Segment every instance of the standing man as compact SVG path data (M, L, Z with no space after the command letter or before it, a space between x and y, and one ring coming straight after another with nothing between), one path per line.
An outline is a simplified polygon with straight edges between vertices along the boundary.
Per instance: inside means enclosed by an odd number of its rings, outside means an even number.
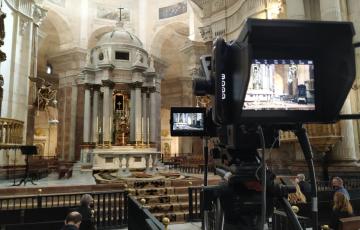
M299 174L298 173L297 178L299 182L298 183L301 191L305 196L307 201L310 202L311 202L311 187L310 182L309 184L306 180L305 182L305 175L303 174Z

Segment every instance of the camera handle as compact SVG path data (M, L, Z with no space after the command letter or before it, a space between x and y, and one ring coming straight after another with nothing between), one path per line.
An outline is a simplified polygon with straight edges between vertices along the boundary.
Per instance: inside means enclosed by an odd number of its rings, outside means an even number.
M207 186L208 184L208 159L209 155L208 150L208 143L209 137L203 137L203 145L204 161L204 186Z
M318 205L317 190L315 173L314 166L313 158L313 154L309 140L306 131L307 130L301 126L303 125L301 125L296 129L294 131L295 135L297 136L298 140L303 152L306 162L308 166L310 180L311 182L312 212L312 219L313 229L316 230L318 229Z

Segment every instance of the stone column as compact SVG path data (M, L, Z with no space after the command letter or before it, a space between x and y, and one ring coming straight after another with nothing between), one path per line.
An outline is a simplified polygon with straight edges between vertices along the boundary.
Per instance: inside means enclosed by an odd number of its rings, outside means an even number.
M146 90L148 89L143 89L142 92L142 134L143 142L146 143L147 143L147 120L148 116L147 105L147 94Z
M135 141L135 85L131 84L130 86L131 90L130 97L130 142L134 143Z
M145 162L146 170L144 171L149 172L150 168L150 154L145 154Z
M111 107L112 109L110 95L112 95L112 90L114 86L113 82L109 80L103 80L102 82L104 90L103 99L103 131L102 129L103 135L103 141L104 145L110 146L111 142L111 122L112 124L111 117Z
M84 107L84 118L83 139L83 143L89 143L90 141L90 128L91 106L91 102L90 87L92 87L88 84L85 84L85 88Z
M286 0L286 4L287 18L289 19L293 19L304 20L305 18L304 2L301 0Z
M352 21L354 26L355 32L353 43L359 43L360 41L360 2L357 0L347 0L348 12L348 20ZM356 48L355 50L356 72L356 77L355 81L356 85L355 90L352 90L352 98L353 98L352 102L354 110L353 110L355 114L357 112L355 111L360 111L360 101L358 100L360 97L360 48ZM358 120L357 120L353 122L356 124L357 129L354 129L358 132L360 131L360 121ZM360 154L358 151L357 159L360 159ZM360 134L358 133L357 132L358 141L360 138Z
M77 107L78 91L78 87L76 83L76 81L75 80L72 86L71 97L71 115L70 126L69 143L69 160L75 161L75 155L76 133L76 129Z
M135 140L138 142L142 141L141 140L141 125L142 109L141 90L141 84L143 83L137 83L135 87Z
M94 85L93 88L93 97L92 116L92 137L91 142L98 144L98 130L99 118L98 114L99 106L99 97L100 91L99 93L100 87L99 85Z
M156 109L156 101L155 88L152 88L150 92L150 109L149 113L150 121L150 142L155 143L156 141L156 128L157 130L156 123L156 119L157 121L156 114L157 114Z
M356 161L356 147L354 135L354 131L353 124L351 120L345 120L340 122L341 126L341 133L342 139L340 143L336 146L335 150L331 152L330 159L332 161ZM339 0L320 0L321 18L323 20L340 21L342 20L341 9ZM341 111L341 113L346 114L352 114L351 108L351 104L349 96L345 102Z

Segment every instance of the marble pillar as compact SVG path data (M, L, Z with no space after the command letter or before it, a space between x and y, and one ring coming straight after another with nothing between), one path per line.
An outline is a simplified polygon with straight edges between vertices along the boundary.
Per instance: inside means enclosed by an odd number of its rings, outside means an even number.
M77 112L78 92L78 87L76 83L76 81L74 81L73 85L72 83L71 100L71 114L70 125L69 144L69 160L73 161L75 160L75 156L76 134L76 128Z
M93 88L93 97L92 116L92 130L91 134L92 134L91 142L94 143L98 143L98 132L99 118L98 114L99 106L99 102L100 86L98 85L94 85Z
M130 142L134 143L135 141L135 107L135 87L134 85L130 85L131 89L130 94Z
M360 1L356 0L347 0L347 4L348 20L349 20L353 23L355 31L355 35L353 39L353 43L359 43L360 41ZM352 91L352 95L353 113L358 113L360 110L360 99L359 101L360 95L360 50L358 47L355 51L356 73L355 86ZM354 126L358 128L356 129L357 133L358 141L360 138L360 133L359 135L360 127L360 121L356 120L355 122L354 120ZM358 149L357 152L357 159L360 159L360 153Z
M334 162L352 162L356 160L356 139L355 141L353 122L350 120L345 120L340 122L341 124L341 133L342 139L341 141L330 154L330 160ZM341 9L339 0L320 0L321 18L323 20L338 21L342 21ZM347 97L345 102L341 111L342 114L352 114L351 106L350 97Z
M112 95L112 90L114 86L113 82L109 80L104 80L102 81L104 94L103 95L103 131L102 129L103 135L103 141L104 145L110 146L111 142L111 128L112 124L111 117L111 108L112 110L111 102L112 104L110 95Z
M142 128L143 142L146 143L147 143L147 120L148 116L147 105L147 94L146 89L143 89L142 92L142 96L141 94L142 100Z
M286 4L287 18L290 19L304 20L305 18L304 2L301 0L302 1L296 0L286 0Z
M137 142L141 142L141 136L142 132L141 127L142 113L142 109L141 90L141 83L140 83L136 85L135 90L135 139Z
M83 143L89 143L90 141L90 131L91 125L90 121L91 115L91 99L90 88L91 86L87 84L85 84L85 88L84 107L84 123L83 134Z
M150 109L149 113L150 125L150 142L155 143L156 141L156 120L157 122L156 113L157 115L156 108L156 100L155 89L152 89L150 92L150 98L149 96L150 102Z

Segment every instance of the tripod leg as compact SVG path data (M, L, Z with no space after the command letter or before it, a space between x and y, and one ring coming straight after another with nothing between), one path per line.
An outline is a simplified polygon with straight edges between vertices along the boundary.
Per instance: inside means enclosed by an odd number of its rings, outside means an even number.
M290 204L287 199L283 197L279 199L281 204L282 204L287 215L295 230L303 230L303 229L300 224L300 223L292 209Z

